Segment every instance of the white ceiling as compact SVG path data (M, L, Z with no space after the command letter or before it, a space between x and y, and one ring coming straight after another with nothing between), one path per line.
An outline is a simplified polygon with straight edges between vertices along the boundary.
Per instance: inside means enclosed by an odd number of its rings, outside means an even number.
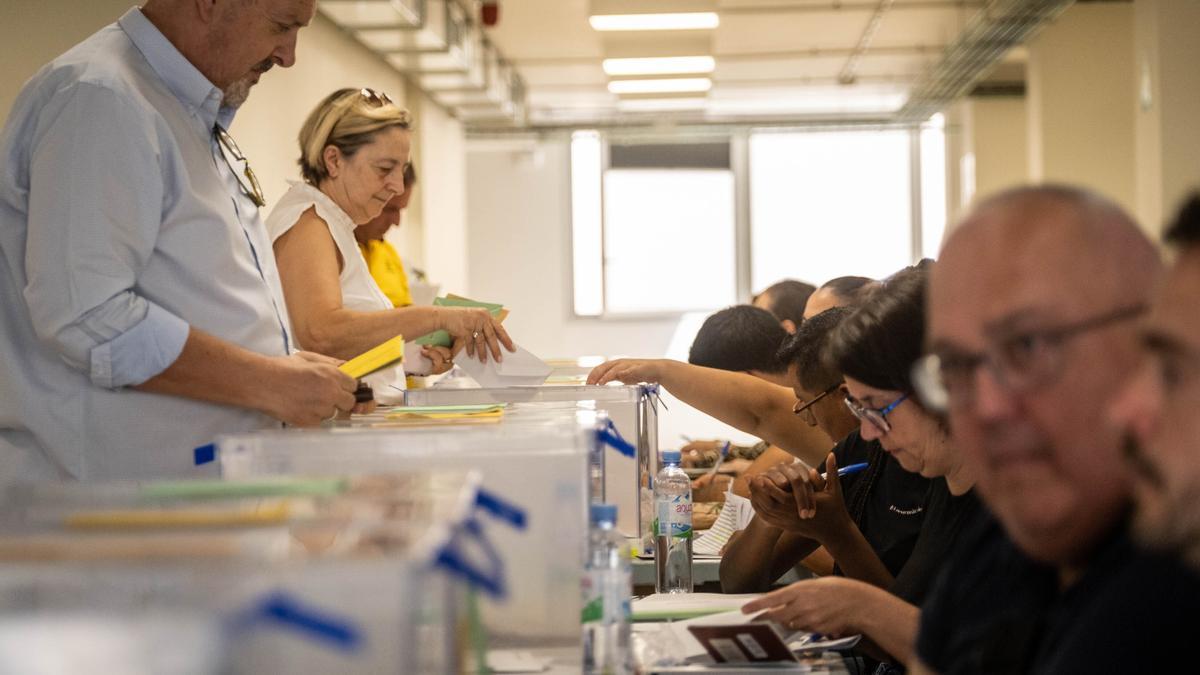
M704 109L674 114L682 119L756 119L764 117L881 117L902 106L913 82L941 57L942 51L983 4L980 0L736 0L719 0L720 27L699 34L710 39L717 65ZM489 37L525 80L528 92L528 124L537 125L619 122L664 114L621 111L617 97L606 90L608 79L600 66L605 54L605 38L588 25L588 0L502 0L499 25L487 30ZM880 5L887 6L875 34L857 64L854 84L839 84L839 77ZM650 52L676 32L623 33Z

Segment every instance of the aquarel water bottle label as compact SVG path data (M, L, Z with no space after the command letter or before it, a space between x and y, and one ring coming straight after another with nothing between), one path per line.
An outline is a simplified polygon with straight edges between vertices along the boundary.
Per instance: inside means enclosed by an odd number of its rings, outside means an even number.
M692 502L684 495L676 495L667 500L660 500L657 505L655 528L656 536L668 536L673 538L686 539L692 539Z

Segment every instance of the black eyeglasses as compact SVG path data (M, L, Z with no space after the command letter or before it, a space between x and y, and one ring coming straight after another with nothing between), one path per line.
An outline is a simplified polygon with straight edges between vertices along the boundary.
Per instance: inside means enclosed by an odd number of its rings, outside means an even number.
M220 124L215 124L214 133L221 147L221 155L237 181L242 192L249 199L259 208L265 206L265 198L260 184L248 162L231 136ZM244 166L241 177L228 155L232 155L234 161L239 162ZM246 182L243 182L243 175Z
M799 398L793 408L793 413L802 416L802 419L810 426L817 426L817 421L815 415L811 409L812 406L831 393L837 390L841 386L840 382L831 386L809 401L803 403Z
M980 365L986 366L999 384L1013 394L1026 393L1057 378L1061 372L1064 346L1070 339L1118 322L1132 319L1146 312L1147 306L1139 303L1063 325L1044 329L1018 332L997 338L982 352L974 354L948 351L924 356L915 363L912 372L913 382L922 401L927 407L938 412L946 412L950 407L969 405L975 398L975 372Z

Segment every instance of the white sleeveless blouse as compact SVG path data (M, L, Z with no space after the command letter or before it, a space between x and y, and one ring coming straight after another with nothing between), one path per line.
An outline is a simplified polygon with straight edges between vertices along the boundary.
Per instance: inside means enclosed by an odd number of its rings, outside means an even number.
M314 207L317 215L325 222L343 261L339 279L342 292L342 307L358 311L376 311L393 309L393 305L372 277L354 236L355 225L349 216L330 198L318 189L304 182L289 181L291 187L275 206L266 220L265 225L272 243L294 226L305 211ZM373 388L377 402L386 404L400 402L405 384L405 373L403 367L399 365L373 374L363 379Z

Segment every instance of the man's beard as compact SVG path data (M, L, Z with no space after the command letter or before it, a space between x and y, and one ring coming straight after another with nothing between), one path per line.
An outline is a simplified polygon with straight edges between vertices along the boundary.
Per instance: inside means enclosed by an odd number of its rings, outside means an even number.
M1124 445L1124 455L1144 484L1154 491L1162 512L1157 514L1140 507L1134 518L1135 539L1148 548L1181 557L1187 564L1196 569L1200 569L1200 481L1191 481L1176 485L1176 491L1183 491L1176 495L1169 490L1159 467L1148 459L1136 439L1128 437Z
M274 63L269 59L259 63L253 68L251 73L227 86L223 92L222 107L231 108L238 108L247 100L251 90L255 83L256 76L260 77L272 68Z

